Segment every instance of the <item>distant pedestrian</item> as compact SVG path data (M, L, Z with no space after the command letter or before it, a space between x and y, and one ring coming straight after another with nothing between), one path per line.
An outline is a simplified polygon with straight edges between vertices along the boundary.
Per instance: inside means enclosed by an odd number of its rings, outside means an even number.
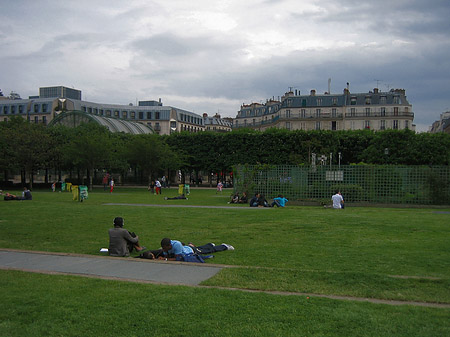
M113 178L111 176L110 184L109 182L110 188L110 193L112 193L114 189L115 183Z
M161 194L161 184L158 178L157 180L156 178L155 185L156 194Z
M108 176L105 174L103 177L102 182L104 189L105 192L108 184Z
M222 193L223 187L223 185L221 181L219 181L217 185L217 189L216 194L220 192L221 193Z

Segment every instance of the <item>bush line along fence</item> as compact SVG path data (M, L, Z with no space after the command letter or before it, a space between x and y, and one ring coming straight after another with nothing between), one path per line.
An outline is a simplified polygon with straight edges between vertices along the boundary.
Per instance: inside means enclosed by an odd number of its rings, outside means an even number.
M332 166L328 165L295 166L291 165L280 166L270 165L236 165L233 170L234 188L235 192L247 192L250 196L257 192L262 193L269 199L281 194L293 201L306 202L330 203L330 199L336 188L341 191L345 201L349 203L372 204L370 203L386 204L450 205L450 166L391 166L351 165Z

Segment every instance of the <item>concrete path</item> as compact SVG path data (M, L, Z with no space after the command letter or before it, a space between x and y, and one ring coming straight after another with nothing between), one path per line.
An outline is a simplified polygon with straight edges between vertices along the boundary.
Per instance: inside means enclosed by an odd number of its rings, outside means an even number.
M144 283L150 283L193 286L197 286L203 281L215 275L223 268L228 268L232 266L224 266L170 261L169 262L130 258L123 258L62 253L41 252L0 249L0 270L16 270L48 274L57 274L70 275ZM367 302L379 304L419 306L450 309L450 303L431 303L411 301L402 301L330 295L276 291L270 291L206 286L205 288L212 288L228 290L271 294L276 295L318 297L340 300Z
M126 206L149 207L160 207L187 208L198 208L221 209L232 209L237 210L235 209L244 210L256 210L271 209L273 208L267 207L241 207L235 206L237 207L229 206L211 206L193 205L189 205L175 204L171 205L163 204L143 204L123 203L106 203L102 205L109 206Z
M9 269L45 273L51 273L87 276L110 279L119 279L131 281L184 285L199 285L199 283L217 274L223 268L216 266L182 262L172 262L159 261L131 258L118 258L106 256L97 256L27 251L4 250L0 250L0 269Z

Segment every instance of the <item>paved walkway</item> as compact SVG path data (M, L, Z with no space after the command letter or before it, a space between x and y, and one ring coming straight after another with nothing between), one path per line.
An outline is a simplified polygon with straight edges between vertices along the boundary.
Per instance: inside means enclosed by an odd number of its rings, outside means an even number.
M39 273L73 275L97 278L118 280L135 282L193 286L197 286L203 281L217 274L222 268L231 267L218 265L177 262L172 261L168 262L141 259L61 253L44 252L0 249L0 270L16 270ZM265 293L274 295L319 297L340 300L357 301L393 305L408 305L450 309L450 303L432 303L409 301L386 300L345 296L326 295L307 293L256 290L218 287L204 287L211 288L249 292Z
M221 209L232 209L237 210L235 209L246 210L254 210L271 209L273 208L267 207L252 207L246 206L248 207L230 206L211 206L193 205L189 205L175 204L171 205L163 204L145 204L125 203L106 203L102 205L109 206L126 206L149 207L161 207L188 208L198 208Z
M182 285L199 285L199 283L217 274L222 268L217 266L205 265L192 263L156 261L132 258L121 258L105 256L97 256L55 253L8 250L0 250L0 269L9 269L36 272L79 275L110 279L118 279L134 281Z

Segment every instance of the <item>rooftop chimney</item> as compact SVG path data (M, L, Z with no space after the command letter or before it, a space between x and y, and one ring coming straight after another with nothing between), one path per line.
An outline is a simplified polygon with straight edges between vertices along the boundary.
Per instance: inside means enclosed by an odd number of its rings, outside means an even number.
M313 96L317 95L316 94L316 89L315 91L314 89L310 91L310 95Z

